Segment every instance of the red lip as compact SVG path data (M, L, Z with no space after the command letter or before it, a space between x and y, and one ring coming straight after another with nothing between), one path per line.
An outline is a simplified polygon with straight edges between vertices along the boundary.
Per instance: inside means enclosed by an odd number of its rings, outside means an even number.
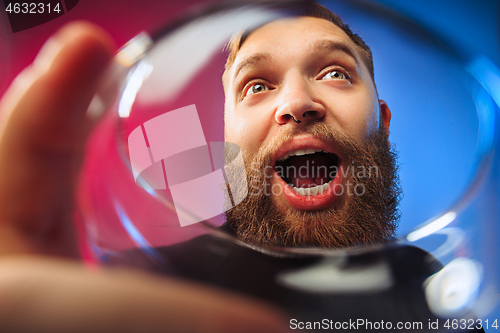
M310 136L299 136L281 146L273 155L272 159L273 173L273 177L271 181L271 189L278 185L281 191L273 191L273 195L283 196L286 202L292 207L298 210L319 210L329 208L342 194L342 181L341 177L343 168L342 158L337 147L333 147L314 137ZM277 160L289 152L301 149L306 149L308 148L317 149L336 154L339 158L339 170L327 189L321 194L306 196L300 195L279 176L274 169Z

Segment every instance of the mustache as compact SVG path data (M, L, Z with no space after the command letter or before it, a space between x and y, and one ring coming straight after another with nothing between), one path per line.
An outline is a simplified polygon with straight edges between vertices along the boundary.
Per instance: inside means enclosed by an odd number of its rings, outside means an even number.
M274 137L270 141L263 145L256 151L244 155L245 162L248 163L254 159L265 165L271 165L273 155L279 148L296 137L302 135L308 134L324 142L331 147L336 147L345 159L344 163L350 163L350 156L358 154L369 153L364 147L379 140L379 136L382 135L387 139L385 129L382 125L377 133L377 131L365 139L361 140L356 139L344 133L334 129L330 126L322 122L316 122L302 128L292 127L286 127L280 128Z

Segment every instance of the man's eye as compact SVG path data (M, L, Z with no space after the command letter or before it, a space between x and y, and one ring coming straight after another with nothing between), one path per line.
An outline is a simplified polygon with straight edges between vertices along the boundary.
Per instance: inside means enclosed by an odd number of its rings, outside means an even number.
M342 70L334 69L329 72L320 79L327 79L340 80L344 80L348 79L348 76L341 71Z
M261 83L256 83L248 87L248 88L245 93L245 96L247 96L265 91L269 90L269 88L265 85Z

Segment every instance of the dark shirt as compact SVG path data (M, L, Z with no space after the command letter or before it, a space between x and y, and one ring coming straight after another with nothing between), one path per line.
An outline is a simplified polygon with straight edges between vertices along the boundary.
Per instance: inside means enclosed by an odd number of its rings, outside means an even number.
M225 238L212 235L204 235L182 243L155 249L156 257L145 251L131 250L107 258L110 265L127 265L228 289L236 293L268 301L286 310L289 314L291 327L316 323L319 332L343 325L342 331L386 331L390 324L395 332L399 322L407 326L400 331L410 332L409 325L419 332L437 332L433 325L437 322L441 330L448 319L438 318L430 311L425 298L424 283L429 277L441 269L442 265L429 254L419 248L394 242L369 251L359 251L344 256L326 251L313 254L292 254L280 255L263 253ZM480 329L469 332L484 332ZM443 329L448 332L453 330Z

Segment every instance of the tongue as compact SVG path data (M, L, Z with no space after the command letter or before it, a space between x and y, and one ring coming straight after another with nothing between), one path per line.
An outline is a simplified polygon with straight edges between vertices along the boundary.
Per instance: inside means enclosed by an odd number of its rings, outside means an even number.
M298 187L308 188L324 184L331 180L328 174L330 171L329 169L330 163L329 159L324 155L320 154L310 154L306 155L290 157L287 162L289 168L287 177L293 186Z

